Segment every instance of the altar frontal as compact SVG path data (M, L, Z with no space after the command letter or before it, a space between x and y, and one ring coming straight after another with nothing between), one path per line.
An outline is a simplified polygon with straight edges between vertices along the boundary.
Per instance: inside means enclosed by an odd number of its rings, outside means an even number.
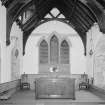
M42 99L53 98L51 99L55 98L53 99L57 98L66 99L71 99L75 100L75 79L63 77L59 77L55 78L54 76L54 78L48 77L42 77L37 79L36 78L35 85L35 98L38 99Z

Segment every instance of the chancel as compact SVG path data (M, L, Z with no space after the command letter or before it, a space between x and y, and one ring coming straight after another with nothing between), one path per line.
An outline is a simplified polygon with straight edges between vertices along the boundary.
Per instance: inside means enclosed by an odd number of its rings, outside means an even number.
M0 105L65 105L105 105L105 35L105 0L0 0Z

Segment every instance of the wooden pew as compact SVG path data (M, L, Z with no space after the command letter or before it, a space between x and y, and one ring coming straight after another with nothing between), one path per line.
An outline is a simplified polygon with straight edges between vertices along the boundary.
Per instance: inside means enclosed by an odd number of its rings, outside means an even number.
M11 98L12 95L19 89L20 85L20 80L16 80L14 81L8 82L0 84L0 100L6 100L10 98Z

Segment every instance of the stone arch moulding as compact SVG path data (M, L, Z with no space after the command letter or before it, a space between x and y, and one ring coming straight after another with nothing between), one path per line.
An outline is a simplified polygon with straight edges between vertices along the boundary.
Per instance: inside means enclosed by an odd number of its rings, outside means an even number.
M23 37L23 56L25 53L25 49L26 43L33 30L39 26L50 21L56 21L61 22L65 24L66 24L71 27L77 32L81 39L83 43L84 47L84 55L86 55L86 35L84 34L80 35L80 33L73 27L75 26L73 26L67 22L60 19L52 19L54 20L50 19L52 20L44 21L40 22L37 24L36 25L33 29L32 27L29 31L24 32L24 35L22 35L26 37ZM53 36L53 34L57 34L57 38L58 36L60 39L60 35L58 35L58 34L55 30L54 33L53 31L48 39L52 37L50 36Z
M65 40L66 40L69 45L69 47L73 47L72 46L70 39L68 39L69 33L67 37L65 37L61 38L60 45L62 41Z
M37 44L38 47L40 47L40 43L44 40L49 44L47 39L45 35L47 34L44 34L44 36L42 36L39 40ZM40 35L40 34L39 33L39 35Z

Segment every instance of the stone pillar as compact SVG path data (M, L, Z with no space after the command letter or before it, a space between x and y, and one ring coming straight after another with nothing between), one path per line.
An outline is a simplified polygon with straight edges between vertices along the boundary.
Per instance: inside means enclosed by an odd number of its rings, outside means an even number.
M8 71L6 69L6 8L1 5L1 1L0 4L0 38L1 52L1 56L0 54L1 59L1 63L0 72L1 70L0 74L1 82L4 83L2 82L7 82L9 78L8 75Z
M21 29L19 29L19 28L16 24L15 22L12 27L11 34L10 33L11 38L10 36L11 40L11 43L13 43L10 49L10 55L9 55L11 60L10 63L11 76L11 80L15 80L20 78L20 74L22 73L23 66L22 68L23 62L22 64L23 60L22 61L23 57L22 53L23 54L22 52L24 50L22 49L23 47L22 46L22 40L23 42L22 38L22 34L23 36Z
M99 28L98 24L94 24L94 25L89 31L87 34L87 72L90 78L93 77L94 79L94 85L99 86L103 85L102 84L98 84L100 83L98 82L103 80L103 76L101 75L103 75L101 71L102 71L101 68L98 67L102 67L102 64L98 62L100 62L100 60L103 60L99 57L97 56L99 55L103 55L101 50L103 49L104 49L104 44L105 46L104 42L105 42L103 34L101 33ZM89 55L90 49L92 49L93 53L92 55ZM101 41L104 40L103 42ZM101 42L101 46L100 44ZM101 83L103 82L99 82ZM91 39L92 37L92 40ZM101 38L103 39L100 39ZM92 45L91 43L92 42ZM102 46L102 49L101 48ZM104 59L104 56L103 57Z

